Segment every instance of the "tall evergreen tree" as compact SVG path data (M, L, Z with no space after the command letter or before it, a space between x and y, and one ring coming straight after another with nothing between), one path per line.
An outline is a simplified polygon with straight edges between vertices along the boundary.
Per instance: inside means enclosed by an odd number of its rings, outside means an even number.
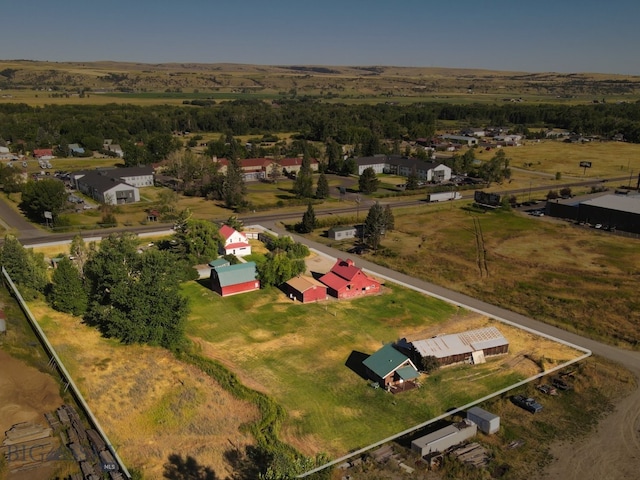
M223 185L223 193L226 206L230 208L237 206L242 202L246 193L246 187L244 180L241 164L237 157L233 156L228 161L227 169Z
M296 177L294 185L294 192L298 198L311 198L313 195L312 189L313 185L312 171L309 158L305 155L303 158L301 167Z
M81 273L72 261L68 257L64 257L58 264L52 276L52 282L50 291L48 297L49 304L56 310L75 315L81 315L85 313L88 303L88 297L81 277Z
M325 174L324 172L319 175L316 191L315 197L319 199L326 199L329 195L329 185Z
M313 231L315 227L317 222L313 206L310 202L307 209L303 215L301 223L299 225L299 229L300 233L309 233Z
M395 220L390 204L385 205L384 214L384 224L385 232L391 231L394 229L395 225Z
M342 170L342 165L343 161L342 154L342 150L339 144L334 140L330 140L326 145L325 151L325 155L327 160L327 167L328 171L335 173L340 173Z
M384 231L385 225L385 217L383 207L377 202L370 208L364 224L364 235L368 244L375 250L377 250L380 244L381 237Z

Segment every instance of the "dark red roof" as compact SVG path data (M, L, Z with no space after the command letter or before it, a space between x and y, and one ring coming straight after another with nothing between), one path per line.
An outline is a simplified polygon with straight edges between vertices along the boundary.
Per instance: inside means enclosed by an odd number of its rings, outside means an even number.
M284 167L298 165L302 165L302 159L300 158L285 158L280 160L280 165ZM317 159L311 158L310 160L310 164L316 164L318 163Z
M335 265L332 267L331 272L341 277L350 281L362 270L355 266L352 260L348 259L346 260L338 259Z
M330 271L321 277L320 276L319 281L323 283L335 291L339 291L343 288L349 284L349 281L341 277Z
M33 152L34 157L48 156L52 156L53 154L53 150L51 149L34 149Z

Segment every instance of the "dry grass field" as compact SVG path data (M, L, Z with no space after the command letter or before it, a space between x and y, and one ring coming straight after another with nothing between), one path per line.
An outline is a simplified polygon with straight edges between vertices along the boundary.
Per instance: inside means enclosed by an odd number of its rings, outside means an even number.
M232 448L232 444L241 449L252 442L252 438L240 430L240 426L257 418L258 412L254 406L236 399L217 385L212 379L195 368L179 362L165 349L142 346L123 346L116 342L102 338L96 330L81 323L79 319L53 311L42 303L36 302L29 307L37 318L120 455L128 466L138 468L148 479L161 478L170 455L177 454L186 459L187 455L193 457L199 464L209 466L220 476L229 475L233 472L223 454Z
M7 73L2 79L4 84L0 102L23 102L36 105L73 103L88 104L123 102L143 105L156 104L179 104L190 98L210 98L218 100L237 98L259 98L268 99L294 95L311 95L331 101L341 101L362 103L388 101L399 103L427 101L465 103L500 102L514 98L529 102L559 102L582 103L598 99L634 101L640 94L640 78L625 75L536 73L457 69L383 66L277 66L230 64L153 64L102 62L76 63L25 61L0 61L0 69Z
M616 344L637 347L640 310L636 293L640 262L638 241L576 226L550 218L536 218L515 212L491 212L482 214L465 208L463 203L398 209L395 214L395 230L385 236L379 254L367 253L367 258L386 266L551 323ZM478 249L477 236L479 232L474 225L474 219L479 223L483 238L482 251ZM318 233L316 239L328 241Z

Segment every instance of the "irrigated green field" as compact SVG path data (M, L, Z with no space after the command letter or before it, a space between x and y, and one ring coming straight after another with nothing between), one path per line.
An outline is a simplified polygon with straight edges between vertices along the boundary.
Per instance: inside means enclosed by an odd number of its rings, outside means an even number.
M191 300L192 311L187 326L189 336L202 348L201 353L220 361L237 374L246 385L267 393L284 406L288 414L283 433L285 439L308 455L323 452L336 456L369 444L441 414L451 407L460 406L539 372L539 366L529 360L514 362L525 354L542 360L547 369L578 356L579 352L499 323L499 328L511 343L509 355L490 359L486 364L472 367L465 365L446 368L422 379L422 388L396 395L371 387L370 382L358 375L362 359L378 350L382 345L403 337L426 338L439 333L452 333L497 323L458 311L457 307L394 285L382 295L348 301L330 301L317 304L293 304L278 289L269 289L237 296L221 298L199 283L188 283L182 289Z

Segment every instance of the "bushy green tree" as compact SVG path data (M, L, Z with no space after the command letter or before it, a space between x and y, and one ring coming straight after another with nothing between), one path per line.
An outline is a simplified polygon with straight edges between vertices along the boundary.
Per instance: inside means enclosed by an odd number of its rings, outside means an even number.
M210 261L217 258L220 246L222 241L220 237L218 227L213 223L206 220L188 218L182 222L176 222L175 227L175 233L172 238L172 251L188 261L192 265Z
M304 272L306 268L304 260L291 258L286 252L280 251L278 252L270 252L265 261L258 265L258 274L262 287L281 285L293 277Z
M84 315L88 304L88 297L82 280L80 271L68 257L64 257L58 264L52 276L51 286L48 296L48 302L55 310L76 315Z
M365 194L369 194L373 193L378 190L379 180L376 175L375 170L371 167L367 167L359 177L359 188L361 192Z
M30 217L35 220L42 221L44 217L44 212L51 212L53 217L57 216L66 204L68 195L64 184L60 180L45 178L47 179L36 181L29 181L23 186L21 206Z
M406 189L407 190L414 190L418 189L418 184L419 180L417 174L414 169L412 171L407 178Z
M85 274L89 289L89 305L85 319L99 328L105 336L118 338L125 343L146 343L171 348L179 347L184 338L184 323L188 310L187 302L179 290L180 272L175 257L168 252L152 249L138 254L136 237L130 234L114 234L103 240L99 249L85 265Z
M48 283L47 274L47 267L45 263L43 254L35 254L33 250L24 248L15 236L6 234L1 251L0 258L0 262L14 282L18 285L25 288L21 293L26 297L36 298L38 292L43 293Z

